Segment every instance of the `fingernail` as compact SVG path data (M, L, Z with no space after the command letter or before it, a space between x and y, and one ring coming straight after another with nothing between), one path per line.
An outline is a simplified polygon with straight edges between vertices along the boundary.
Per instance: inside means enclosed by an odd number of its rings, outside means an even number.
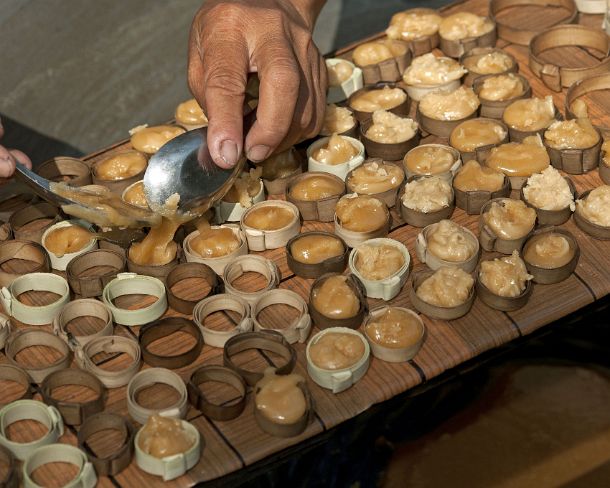
M257 162L262 161L268 158L270 151L270 147L263 145L258 145L253 147L248 150L247 156L250 161Z
M12 172L12 166L11 162L9 158L4 156L0 156L0 178L7 178L11 176Z
M238 161L238 150L237 146L232 140L226 140L221 143L220 148L220 153L221 157L228 166L234 166Z

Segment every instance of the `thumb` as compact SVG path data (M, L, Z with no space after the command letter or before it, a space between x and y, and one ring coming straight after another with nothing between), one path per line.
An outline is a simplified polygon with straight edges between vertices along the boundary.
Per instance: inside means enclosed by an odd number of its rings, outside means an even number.
M13 157L7 149L0 145L0 177L5 178L11 177L15 170L15 161Z
M32 163L30 159L26 154L19 150L15 149L10 149L9 152L13 158L14 159L25 166L29 169L32 169Z

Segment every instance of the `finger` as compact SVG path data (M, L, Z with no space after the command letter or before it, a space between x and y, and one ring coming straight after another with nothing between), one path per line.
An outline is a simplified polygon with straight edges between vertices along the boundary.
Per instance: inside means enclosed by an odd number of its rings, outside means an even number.
M317 122L314 135L318 135L323 126L325 113L327 102L328 74L325 60L316 49L319 61L319 67L318 90L319 98L317 110Z
M302 65L304 70L301 81L299 97L296 107L292 126L289 134L280 145L277 151L288 148L292 145L306 139L313 138L318 134L323 123L326 104L326 64L311 40L297 56L300 60L308 60Z
M318 135L321 129L324 120L324 116L326 105L326 66L324 61L315 47L310 53L311 65L311 96L310 94L311 105L310 110L312 114L309 123L303 132L302 138L307 139L312 138Z
M13 157L16 161L24 165L29 169L32 169L32 163L30 159L26 154L19 150L15 149L12 149L8 151Z
M200 33L198 25L197 18L194 19L189 36L187 76L188 85L191 92L199 104L203 109L203 104L204 92L202 80L203 74L202 55L199 47L201 42L200 37Z
M245 145L248 159L255 162L264 160L277 148L288 133L292 125L299 93L301 78L299 67L292 49L287 43L275 40L258 46L253 56L259 75L260 83L257 113L257 120L247 135Z
M3 128L1 117L0 120L0 138L2 138L4 134L4 126Z
M189 55L189 83L194 95L204 110L209 120L207 138L209 151L216 164L224 168L231 168L237 163L243 148L243 106L248 70L248 55L246 43L241 37L241 33L234 31L228 33L223 30L214 34L214 39L194 34Z
M13 157L7 149L0 145L0 177L5 178L12 176L15 170L15 161Z

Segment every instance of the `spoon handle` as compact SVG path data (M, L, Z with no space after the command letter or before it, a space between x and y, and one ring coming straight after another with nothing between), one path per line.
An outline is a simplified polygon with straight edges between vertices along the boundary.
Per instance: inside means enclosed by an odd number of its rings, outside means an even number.
M50 182L46 179L42 177L30 170L24 165L18 161L16 163L15 179L23 183L27 186L37 195L52 204L58 207L67 204L77 204L53 192L50 188Z

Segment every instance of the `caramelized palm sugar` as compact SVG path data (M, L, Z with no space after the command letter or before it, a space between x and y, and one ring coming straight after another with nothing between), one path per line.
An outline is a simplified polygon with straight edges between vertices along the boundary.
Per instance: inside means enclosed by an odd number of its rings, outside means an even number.
M506 198L500 201L494 201L482 216L483 220L498 237L507 240L514 240L523 237L529 233L534 227L536 219L536 211L526 205L523 201Z
M349 190L355 193L370 195L384 192L393 189L398 188L404 179L404 174L401 168L395 165L378 162L366 162L353 170L348 178L346 183Z
M279 424L291 424L296 422L302 418L306 414L307 406L305 396L302 389L298 385L305 382L304 378L298 374L276 375L274 368L268 368L265 372L263 377L255 386L255 405L258 411L270 420Z
M600 141L600 136L588 118L580 118L571 120L554 122L545 132L544 137L545 141L548 146L558 150L569 149L586 149L594 146Z
M481 100L496 101L506 101L521 96L525 91L525 87L520 77L512 73L508 73L489 77L484 80L481 86L478 90L478 95Z
M365 353L365 347L361 338L354 334L346 333L330 332L323 335L309 347L309 352L312 362L320 368L327 370L339 370L347 368L354 365L362 358Z
M392 58L404 55L408 51L408 47L406 44L389 39L376 40L378 41L367 42L359 45L353 52L352 57L355 64L362 67L363 66L373 65Z
M440 220L427 234L426 239L428 252L429 252L441 259L452 262L464 262L471 258L477 251L477 243L474 237L462 227L450 220Z
M331 235L326 235L314 234L312 235L306 235L297 239L291 244L290 253L296 261L307 264L317 264L336 257L343 255L345 251L343 244L339 239Z
M295 200L310 201L314 201L342 194L345 190L345 185L340 181L325 175L317 175L306 178L303 178L294 184L290 190L290 194Z
M522 131L537 131L548 128L555 120L555 108L552 96L549 95L543 99L539 98L533 98L517 100L509 105L505 110L503 114L503 121L510 127Z
M421 100L418 108L421 113L430 118L437 120L452 121L464 119L476 112L479 107L480 102L477 96L471 88L462 86L451 92L434 92L426 94Z
M610 227L610 185L603 185L592 190L585 199L579 199L576 203L578 212L586 219L592 223L598 225L605 227Z
M456 41L464 39L483 36L494 29L494 24L490 19L467 12L460 12L444 17L439 26L439 33L442 38L449 40Z
M397 246L385 244L380 245L374 244L369 244L365 243L359 246L356 255L354 265L360 275L364 278L370 280L381 280L386 279L394 275L404 267L405 263L405 259L403 254Z
M340 107L334 104L328 104L325 110L324 120L320 134L324 136L329 136L333 134L341 134L353 128L356 124L356 120L350 110L345 107Z
M546 232L534 236L526 243L523 256L525 261L534 266L547 269L555 269L564 266L570 262L574 256L575 251L568 238L561 234L552 232Z
M249 227L252 228L269 231L278 230L286 227L292 223L295 219L295 215L293 211L283 206L277 205L265 205L248 212L244 219L244 224Z
M199 233L190 243L191 249L200 256L204 258L215 258L229 255L240 247L241 241L234 231L230 228L226 227L216 227L212 228L207 220L202 218L196 221L196 226Z
M451 205L453 201L453 192L449 183L443 179L436 176L432 176L413 180L406 184L402 198L402 202L404 206L410 209L425 213L435 212Z
M396 13L392 17L386 32L387 37L391 39L400 39L406 41L411 41L433 35L438 32L439 26L442 20L441 16L431 11L406 10L406 11Z
M499 296L506 297L516 297L522 294L526 288L527 282L533 278L527 271L524 261L519 257L519 252L515 250L512 254L513 255L481 262L479 276L480 282L493 293Z
M390 110L399 106L407 100L407 95L401 88L392 88L387 85L382 88L366 90L355 93L350 102L350 108L358 111L371 113L377 110Z
M389 215L386 205L381 201L373 197L365 195L352 195L343 196L338 202L335 210L337 219L341 226L345 229L356 232L371 232L382 228L388 223Z
M456 161L455 155L449 147L434 145L421 145L408 152L404 159L405 167L412 173L418 175L438 175L450 171Z
M328 87L336 87L340 86L352 76L354 68L349 62L343 60L332 64L327 62L326 64L328 77Z
M346 163L355 157L359 155L360 151L346 138L337 134L333 134L328 140L326 144L320 147L313 152L312 156L314 160L320 163L330 165L336 165Z
M471 152L480 147L499 144L506 138L507 132L498 122L490 119L477 119L479 118L465 121L459 124L452 132L450 138L450 145L462 152Z
M373 122L366 131L365 135L369 139L380 143L391 144L400 143L412 139L415 135L418 129L418 124L413 119L400 117L390 112L382 110L378 110L373 113Z
M360 302L353 289L347 282L347 277L342 275L332 275L325 279L313 290L312 297L312 303L316 310L325 316L334 319L344 319L356 316L360 309Z
M492 51L474 55L468 55L464 60L464 67L469 71L481 75L496 74L505 72L513 67L514 63L513 59L506 53L502 51Z
M142 451L152 456L160 459L186 452L194 445L196 441L184 428L181 420L177 419L164 417L157 415L151 415L139 433L139 446Z
M474 280L471 275L459 268L453 267L441 267L429 277L423 281L415 291L417 296L423 301L433 306L446 307L453 307L461 305L467 301L472 291L474 284Z
M94 238L90 231L76 224L72 224L68 226L58 227L49 232L45 237L44 243L44 247L58 257L62 257L66 254L74 253L80 251L86 247Z
M481 166L476 160L470 160L458 171L454 179L453 184L456 189L466 192L477 191L482 191L495 192L502 188L505 178L504 174L492 168Z
M245 208L252 206L252 199L261 192L261 177L263 170L260 166L243 173L237 178L232 186L222 199L224 202L231 203L238 203Z
M540 136L536 135L527 137L521 142L512 142L500 145L492 149L486 163L487 166L502 172L510 177L517 176L529 176L535 173L539 173L548 167L550 163L550 159L546 149L542 143Z
M158 266L168 264L176 258L178 247L177 243L173 239L177 229L182 224L179 221L163 217L159 226L152 227L144 239L140 242L132 244L128 252L128 256L131 261L139 265L151 265Z
M287 177L293 175L296 171L300 169L301 162L294 147L285 151L273 155L261 163L260 162L260 167L262 167L262 178L269 180L273 180ZM256 195L251 195L249 190L249 196L257 196ZM260 190L260 186L258 186L256 190Z
M184 128L178 126L164 125L150 127L144 126L136 127L130 131L132 147L138 151L147 154L154 154L166 143L170 140L180 135L185 132Z
M122 197L125 202L140 208L147 209L149 208L144 191L144 186L143 181L140 181L127 188Z
M438 57L431 53L428 53L414 58L411 64L405 71L403 75L403 80L406 84L415 86L420 85L426 86L444 84L454 80L460 79L467 71L456 61L448 57Z
M423 327L421 321L417 315L406 310L394 307L388 307L383 313L375 317L366 324L365 329L366 335L374 342L382 346L390 348L406 348L414 345L422 338L423 332Z
M175 112L176 123L190 127L191 126L196 127L194 126L204 127L208 125L208 120L203 110L195 99L193 98L178 105Z
M574 197L566 179L554 167L550 166L540 173L536 173L529 177L523 189L523 194L527 202L537 208L544 210L560 210L569 207L574 210L575 206L574 201Z
M94 171L97 178L110 181L126 179L136 175L144 171L147 165L146 157L140 152L133 150L127 150L104 159L94 165Z
M107 188L99 185L90 185L78 188L69 186L64 183L51 183L50 187L52 192L78 203L77 205L69 204L62 205L62 210L66 213L96 224L101 227L142 227L143 222L153 225L160 225L161 215L152 213L148 210L129 205Z

